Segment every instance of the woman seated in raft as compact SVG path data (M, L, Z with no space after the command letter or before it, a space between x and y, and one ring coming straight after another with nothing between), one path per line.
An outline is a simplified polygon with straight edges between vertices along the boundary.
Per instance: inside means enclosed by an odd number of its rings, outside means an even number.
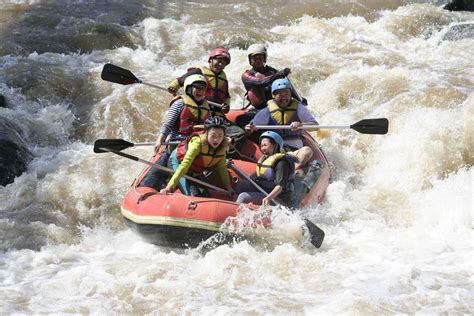
M278 198L280 203L291 208L295 202L293 194L294 190L294 179L295 163L298 159L293 155L285 153L283 146L284 143L282 138L278 133L271 131L266 131L259 138L260 148L263 155L256 164L256 172L251 177L259 186L269 193L267 196L262 193L248 181L243 180L238 183L237 190L238 197L235 203L248 203L261 204L265 206L270 205L271 200Z
M194 132L194 126L204 124L205 120L211 117L211 110L209 105L205 99L205 92L207 88L207 82L205 77L201 75L195 74L186 78L184 82L184 95L175 97L170 103L170 107L165 121L161 129L155 147L155 151L159 150L166 139L168 142L183 141ZM140 186L150 187L158 190L163 187L169 178L168 174L152 167L140 183ZM168 145L161 155L157 163L162 166L167 166L169 158L176 145Z
M218 115L207 119L205 122L205 133L192 135L187 139L180 143L176 149L172 152L170 159L171 164L175 172L164 189L159 192L164 194L173 192L179 186L180 190L186 195L199 196L205 196L208 192L203 192L200 188L193 184L188 182L183 176L186 174L200 179L212 184L225 187L230 195L234 192L231 186L229 174L226 165L226 154L228 146L228 141L225 136L226 120ZM210 173L214 177L207 177Z

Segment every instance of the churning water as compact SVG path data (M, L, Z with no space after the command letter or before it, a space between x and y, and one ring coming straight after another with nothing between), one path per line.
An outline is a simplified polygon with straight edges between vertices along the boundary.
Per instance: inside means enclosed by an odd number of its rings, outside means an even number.
M0 313L185 314L470 314L474 309L473 163L474 159L474 40L471 35L474 13L445 11L434 1L300 1L156 1L37 1L0 1L0 92L6 102L0 110L0 138L6 177L0 190ZM265 244L243 242L230 246L221 246L203 255L196 250L164 249L144 242L124 225L119 209L122 198L143 165L111 154L94 155L92 145L97 138L121 138L134 142L154 141L170 100L170 94L143 85L119 86L100 80L101 68L108 61L133 71L141 80L163 86L192 66L205 64L209 50L218 46L230 47L232 62L227 68L233 107L240 108L244 90L239 76L248 66L245 49L254 42L268 43L268 63L277 68L291 67L291 79L308 100L310 108L322 125L348 125L365 118L386 117L391 121L388 135L364 135L352 130L330 130L319 139L335 170L323 204L303 211L327 232L323 248L315 249L301 235L298 219L283 219L276 236L270 236ZM138 148L132 153L145 159L151 157L151 148ZM18 146L18 156L6 149ZM11 171L20 170L16 178Z

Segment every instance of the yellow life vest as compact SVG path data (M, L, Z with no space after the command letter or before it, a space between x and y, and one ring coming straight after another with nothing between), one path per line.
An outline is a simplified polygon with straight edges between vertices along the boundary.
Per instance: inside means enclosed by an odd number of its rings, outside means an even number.
M228 81L225 72L223 71L217 74L207 67L203 66L200 68L208 83L208 88L205 95L208 99L213 101L217 103L224 103L228 90Z
M291 103L288 107L284 108L279 107L277 103L273 100L268 101L268 109L270 113L271 116L276 123L280 125L287 125L292 124L290 123L294 121L292 119L296 117L296 113L299 102L293 98Z
M283 153L276 153L268 157L262 156L256 165L256 176L259 177L263 177L268 168L273 168L274 165L281 159L287 155Z
M210 146L207 140L207 133L198 136L200 139L201 146L201 150L200 154L196 157L191 166L190 170L195 173L201 172L208 169L213 167L218 164L221 159L225 159L228 145L227 138L225 137L221 144L215 149Z

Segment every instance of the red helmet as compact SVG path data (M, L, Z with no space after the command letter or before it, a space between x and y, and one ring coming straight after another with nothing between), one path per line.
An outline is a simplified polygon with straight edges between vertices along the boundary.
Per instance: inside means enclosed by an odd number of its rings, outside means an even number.
M230 64L231 60L231 58L230 54L228 50L224 48L216 48L212 50L209 57L208 61L209 63L211 59L218 57L224 58L227 60L227 64Z

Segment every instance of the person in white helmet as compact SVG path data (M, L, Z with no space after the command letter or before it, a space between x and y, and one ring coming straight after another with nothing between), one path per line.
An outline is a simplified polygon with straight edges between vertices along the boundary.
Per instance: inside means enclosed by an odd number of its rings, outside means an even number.
M208 85L205 77L199 74L195 74L187 77L184 83L184 95L178 96L171 100L170 105L165 122L161 128L156 143L155 149L157 152L165 141L182 141L195 132L194 125L202 125L211 115L211 109L205 98L205 92ZM155 168L152 167L139 185L158 189L169 176ZM158 160L158 164L162 166L167 166L170 155L176 146L168 145Z
M249 103L254 109L259 110L265 107L267 102L272 99L271 86L274 80L288 76L290 73L290 68L284 68L281 72L266 64L267 58L267 50L264 44L251 44L247 51L249 64L253 67L245 71L241 76L242 81L247 92L246 96Z
M187 77L184 83L185 94L176 97L171 100L167 117L160 131L160 134L157 140L157 147L168 138L168 141L182 140L194 132L193 127L204 123L206 119L211 116L211 109L205 97L205 93L208 86L206 78L202 75L198 74L194 74Z

